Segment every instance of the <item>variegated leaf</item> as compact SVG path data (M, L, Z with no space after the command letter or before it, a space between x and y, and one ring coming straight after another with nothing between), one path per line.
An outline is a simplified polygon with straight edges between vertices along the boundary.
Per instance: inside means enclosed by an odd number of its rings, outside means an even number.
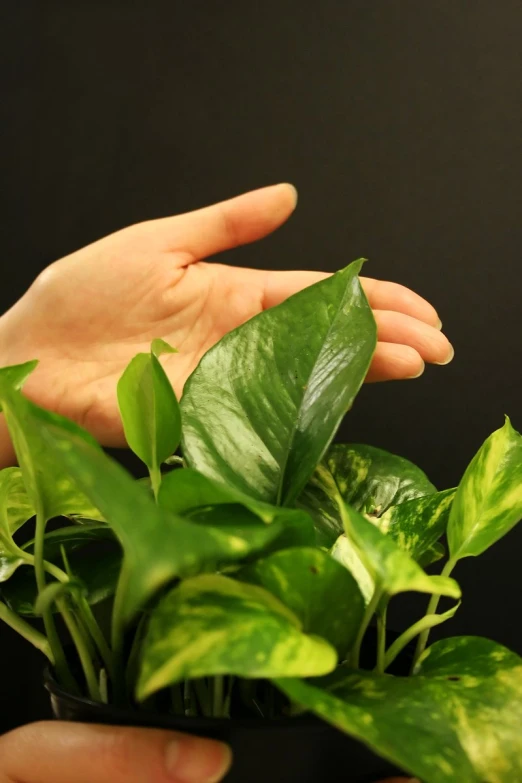
M450 489L410 500L389 508L376 522L380 530L394 540L400 548L407 552L417 561L432 547L445 532L456 490Z
M15 532L27 521L34 516L34 510L27 494L20 469L16 468L6 468L0 472L0 582L4 582L11 577L18 567L25 562L20 552L14 543L12 538Z
M438 642L428 650L419 674L413 677L395 677L367 672L355 672L344 664L327 677L307 682L294 679L279 679L276 684L295 702L345 732L367 744L376 752L410 774L428 783L513 783L522 779L522 658L490 640L471 637L461 637Z
M389 596L402 592L411 591L443 595L459 599L462 593L457 583L451 578L440 576L428 576L408 553L399 548L396 542L379 530L376 525L366 519L354 509L344 505L346 534L353 543L363 563L380 589Z
M375 580L361 558L359 551L351 540L343 533L339 537L330 551L330 556L345 567L352 575L358 585L366 605L370 602L375 590Z
M447 532L451 560L457 560L464 557L479 555L506 534L522 517L522 437L512 426L507 417L505 425L494 433L487 439L469 465L459 485L451 511Z
M298 505L311 513L315 520L320 544L330 548L344 529L335 499L332 494L331 487L340 492L344 500L363 514L372 517L379 517L392 507L435 492L435 488L423 471L408 460L374 447L355 444L334 444L306 486L298 501Z
M218 575L203 575L185 581L170 591L153 611L143 642L140 671L137 687L137 698L141 701L158 690L182 680L222 674L231 674L249 678L264 678L276 676L311 676L332 671L338 661L334 648L322 639L304 634L297 617L268 591L256 585L246 584Z
M324 551L311 548L290 548L275 553L236 573L237 579L262 586L294 612L301 622L303 631L324 638L336 648L342 658L354 642L364 613L364 601L356 581L349 572Z

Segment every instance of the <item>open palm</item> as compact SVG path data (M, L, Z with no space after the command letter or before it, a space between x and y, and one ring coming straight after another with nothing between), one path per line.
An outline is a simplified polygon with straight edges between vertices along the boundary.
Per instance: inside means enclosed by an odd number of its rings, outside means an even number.
M0 321L0 364L13 364L37 357L41 364L25 386L26 394L39 404L74 419L91 431L104 445L117 446L125 443L116 405L116 384L125 366L136 353L148 350L152 339L160 336L178 349L180 353L164 358L165 366L178 395L203 354L226 333L260 312L326 275L319 272L271 272L227 266L203 260L219 252L263 237L285 222L295 207L295 191L291 186L281 185L259 190L192 213L138 224L105 238L57 262L44 271L20 301ZM445 363L453 356L451 346L441 333L439 319L431 304L402 286L363 278L362 282L377 320L379 342L367 380L414 378L423 371L424 362Z

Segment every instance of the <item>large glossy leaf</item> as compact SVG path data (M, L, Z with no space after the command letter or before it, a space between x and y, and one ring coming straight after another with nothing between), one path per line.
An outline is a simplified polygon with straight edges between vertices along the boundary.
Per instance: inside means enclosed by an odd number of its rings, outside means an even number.
M365 377L376 343L376 329L373 316L357 277L361 264L360 260L325 280L298 293L280 305L262 313L227 335L205 355L186 385L181 404L183 416L183 454L190 467L268 503L291 505L325 452L343 416L350 407Z
M422 470L406 459L374 447L357 444L334 444L327 453L322 463L311 478L298 500L298 505L307 510L313 515L320 540L324 546L330 547L344 530L337 505L331 491L333 483L345 501L362 513L372 517L379 517L392 507L435 492L435 488Z
M27 520L34 516L34 510L28 497L20 470L16 468L8 468L0 471L0 582L4 582L11 577L18 567L23 564L24 560L13 541L13 535Z
M416 560L422 559L426 552L431 549L446 530L451 509L456 493L456 489L450 489L410 500L389 508L376 522L380 530L394 540L400 548L407 552Z
M38 365L38 361L34 360L18 365L14 365L0 368L0 379L4 381L9 386L15 389L20 389L30 375ZM0 401L0 411L2 411L1 400Z
M307 548L290 548L275 553L242 570L236 575L237 579L262 586L293 611L300 620L304 632L319 636L330 642L337 650L342 658L354 642L364 613L364 601L356 581L349 572L322 550Z
M254 530L244 531L243 535L231 534L213 527L192 523L157 506L145 487L134 481L124 469L97 448L70 432L42 423L42 435L49 453L63 471L67 472L102 513L122 544L125 557L117 593L117 617L121 623L128 622L159 589L175 578L195 575L202 571L215 569L221 564L240 560L249 554L264 549L281 531L274 526L261 524Z
M479 555L508 532L522 517L522 437L512 426L507 417L505 425L488 438L470 463L459 485L451 511L447 533L451 560Z
M288 675L292 672L305 676L332 671L337 661L336 651L325 641L302 632L298 618L269 592L256 585L246 584L218 575L204 575L183 582L164 597L153 611L143 643L140 673L137 688L137 697L140 701L160 689L182 680L222 674L231 674L249 678L262 678Z
M122 563L122 554L118 544L111 545L106 543L98 549L82 547L68 553L68 559L71 570L75 578L85 586L87 600L92 606L114 595ZM3 598L10 608L20 615L27 616L35 616L34 608L37 597L34 569L29 567L21 567L6 584L2 585L1 593ZM58 566L64 567L60 557L46 557Z
M34 509L40 508L46 519L63 515L79 514L96 519L100 513L79 489L72 478L53 459L42 438L41 431L42 427L55 425L65 431L69 432L79 440L89 443L92 448L102 450L90 435L77 425L62 417L39 408L28 400L18 391L6 382L4 375L0 373L0 398L30 501Z
M514 783L522 778L522 658L485 638L462 637L438 642L429 649L418 676L405 678L356 672L343 665L325 678L306 683L298 680L282 679L277 684L292 699L342 730L368 744L378 753L427 783Z
M118 384L118 401L126 438L129 446L151 471L157 470L162 463L176 451L181 437L181 419L179 407L175 394L168 378L157 357L163 352L176 352L163 341L155 340L150 353L141 353L134 357L123 374Z
M394 540L380 531L376 525L366 519L354 509L345 504L345 517L346 535L353 544L363 563L377 585L388 596L407 591L413 591L443 595L460 599L461 593L459 586L453 579L442 576L428 576L408 553L400 548Z

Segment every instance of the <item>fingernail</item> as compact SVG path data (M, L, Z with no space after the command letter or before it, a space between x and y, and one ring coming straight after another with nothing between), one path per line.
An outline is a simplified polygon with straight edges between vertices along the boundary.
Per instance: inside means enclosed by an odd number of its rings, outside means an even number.
M438 330L442 330L442 321L439 319L437 324L436 327Z
M412 380L418 378L423 375L423 374L425 370L425 365L424 362L420 370L416 375L410 376L407 377L406 380Z
M231 766L232 756L230 748L221 742L199 738L186 737L181 740L176 740L169 743L166 750L166 768L168 773L176 783L219 783Z
M298 192L296 188L293 184L289 183L286 183L288 187L292 190L294 199L294 210L297 205L298 199Z
M448 364L453 360L455 353L453 346L450 346L450 351L445 361L434 363L440 366L444 366Z

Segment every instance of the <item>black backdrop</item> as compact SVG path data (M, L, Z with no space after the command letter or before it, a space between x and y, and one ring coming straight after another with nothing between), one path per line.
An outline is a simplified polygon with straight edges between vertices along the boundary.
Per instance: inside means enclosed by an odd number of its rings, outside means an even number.
M418 462L440 488L454 485L479 444L509 413L516 427L522 428L519 306L522 186L522 5L516 0L385 0L346 0L249 2L92 0L63 2L3 0L0 11L2 211L0 309L7 308L47 263L126 224L193 208L266 184L289 179L300 189L300 206L288 226L268 240L228 255L228 262L268 268L316 268L333 271L361 254L371 259L365 274L396 280L419 291L436 304L457 352L449 368L429 368L419 381L366 387L345 423L342 437L388 448ZM522 633L518 620L522 527L477 561L464 561L458 572L466 597L450 631L491 636L522 653ZM15 682L25 665L36 682L39 663L3 627L0 631L0 709L5 727L41 713L27 685Z

